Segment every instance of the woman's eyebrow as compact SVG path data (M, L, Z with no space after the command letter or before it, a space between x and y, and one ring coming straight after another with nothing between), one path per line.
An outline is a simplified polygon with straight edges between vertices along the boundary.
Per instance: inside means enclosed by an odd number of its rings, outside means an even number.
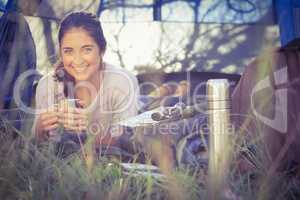
M82 48L93 47L95 46L91 44L88 45L83 45Z
M63 47L63 50L67 50L74 49L72 47Z

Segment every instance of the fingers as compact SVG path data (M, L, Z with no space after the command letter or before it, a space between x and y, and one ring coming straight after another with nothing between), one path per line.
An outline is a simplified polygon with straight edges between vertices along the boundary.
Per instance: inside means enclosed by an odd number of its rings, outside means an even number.
M88 117L86 113L82 108L78 108L70 106L68 102L69 101L63 101L58 104L56 104L52 107L49 107L48 111L39 115L39 121L38 132L39 132L43 135L51 130L57 129L59 126L63 126L65 130L80 131L87 130L88 122ZM75 102L80 106L77 107L82 107L84 106L84 102L80 100Z
M57 129L59 126L56 122L55 124L49 125L45 127L44 126L44 131L49 131Z
M41 118L41 122L42 126L45 126L43 127L47 126L52 125L58 122L58 117L55 115L49 115L45 116L42 116Z
M58 115L58 122L63 124L70 125L76 124L77 125L87 125L88 121L88 120L87 116L78 114L65 113L61 113L63 114Z
M57 121L65 127L78 127L80 126L87 127L87 122L82 120L62 120L60 119Z
M40 123L43 127L48 126L54 124L58 122L58 119L57 114L50 112L49 113L45 113L40 115Z
M59 113L58 116L59 119L64 120L64 119L67 120L79 120L86 121L88 118L86 114L72 113Z
M58 118L58 122L62 124L66 130L78 131L82 131L87 129L88 122L87 117L86 115L70 113L61 113Z
M63 125L66 130L79 131L87 130L88 123L87 120L83 119L79 119L75 120L68 118L66 119L59 119L59 122Z
M45 138L49 132L50 131L56 129L58 126L58 119L57 114L53 113L55 112L49 111L51 112L46 112L41 114L38 116L38 120L36 128L36 132L37 136L41 138Z
M45 139L49 137L51 133L51 131L63 126L64 129L67 130L74 132L82 132L86 130L87 130L88 124L88 118L86 112L83 111L83 109L73 108L69 107L69 108L58 109L58 107L50 108L47 112L43 113L38 116L38 123L36 127L36 134L39 140L40 139Z
M45 121L43 120L48 120L48 119L57 117L57 114L56 113L51 111L52 112L46 112L39 115L40 120Z
M71 125L64 125L65 130L71 131L78 132L86 131L87 130L87 126L83 126Z

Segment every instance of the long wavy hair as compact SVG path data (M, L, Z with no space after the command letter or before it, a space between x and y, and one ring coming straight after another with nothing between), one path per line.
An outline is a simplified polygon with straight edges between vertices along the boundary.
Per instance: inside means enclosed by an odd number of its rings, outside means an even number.
M68 15L61 21L58 36L59 47L61 47L61 43L64 36L66 32L73 28L82 28L94 39L98 46L100 50L101 54L104 54L106 47L106 40L103 33L102 27L100 22L96 16L90 13L84 12L73 12ZM63 63L60 58L55 65L55 71L54 78L58 81L63 82L64 90L64 94L67 98L74 91L70 91L70 89L75 87L68 87L69 83L75 85L75 81L73 77L64 69ZM101 62L99 70L101 70L103 66Z

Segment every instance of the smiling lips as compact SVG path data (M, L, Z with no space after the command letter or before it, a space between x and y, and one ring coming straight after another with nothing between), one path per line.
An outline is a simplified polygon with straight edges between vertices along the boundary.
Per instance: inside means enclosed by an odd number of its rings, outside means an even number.
M87 69L88 65L78 66L76 66L72 65L72 67L77 73L81 73L82 72L86 69Z

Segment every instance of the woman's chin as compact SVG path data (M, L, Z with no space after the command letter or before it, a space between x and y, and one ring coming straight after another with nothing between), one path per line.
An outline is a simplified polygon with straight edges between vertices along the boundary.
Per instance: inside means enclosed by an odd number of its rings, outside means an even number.
M76 82L83 81L88 81L89 79L89 77L83 75L79 76L81 75L77 76L73 76Z

